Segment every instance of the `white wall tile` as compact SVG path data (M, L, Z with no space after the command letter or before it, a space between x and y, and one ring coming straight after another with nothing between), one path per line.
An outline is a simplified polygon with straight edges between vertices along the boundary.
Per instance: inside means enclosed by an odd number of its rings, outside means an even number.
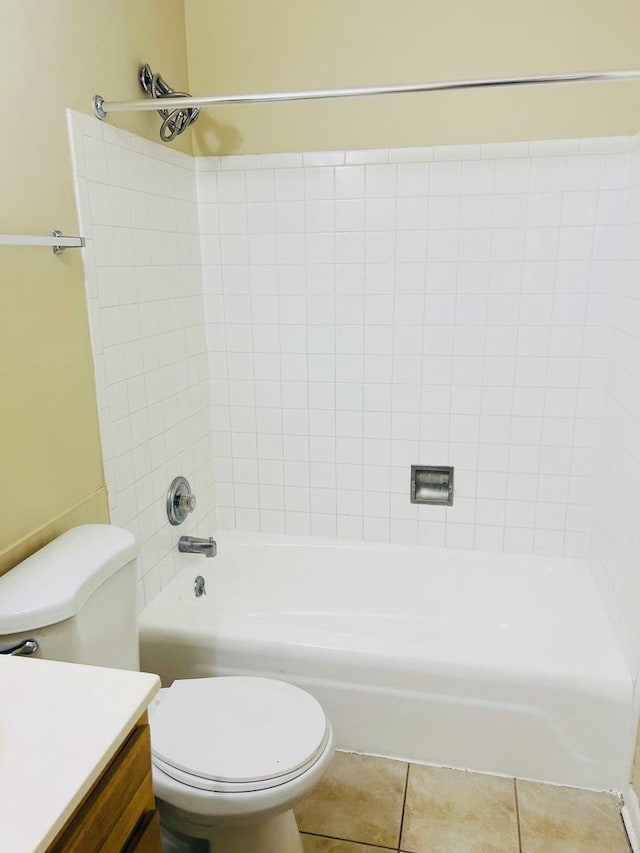
M602 155L599 194L598 220L603 209L602 219L618 226L622 223L628 249L623 253L620 265L597 267L593 276L598 288L612 289L607 279L616 280L618 288L615 313L610 310L609 297L588 302L586 316L589 323L612 323L611 355L598 451L598 469L594 487L583 493L581 487L585 481L590 487L591 459L582 455L577 458L576 482L570 484L570 494L577 505L569 505L567 513L567 528L583 527L589 516L590 507L585 502L594 494L589 552L593 574L621 643L636 677L640 663L640 638L637 631L628 627L636 623L640 604L637 567L640 560L640 542L637 535L637 519L640 508L640 478L638 436L640 409L640 387L636 365L640 338L637 295L628 282L636 283L640 241L640 207L638 203L640 141L637 136L632 139L630 156L624 149L616 153ZM576 438L592 447L596 430L585 433L578 427ZM582 540L567 533L566 538L571 547L581 548ZM627 186L625 215L619 187ZM599 411L591 400L587 413L597 417ZM609 187L618 187L618 196L609 196Z
M606 327L610 294L613 266L593 268L617 258L623 203L624 146L602 142L582 147L577 141L309 154L301 157L264 156L261 169L234 170L234 180L200 190L202 231L221 234L222 259L248 270L246 299L206 305L209 330L222 310L227 335L218 334L210 358L226 346L226 367L214 366L223 379L229 369L231 401L253 406L253 372L242 372L236 353L253 351L260 379L274 386L256 415L237 412L227 428L247 430L227 447L263 461L276 455L298 466L310 499L296 508L286 506L285 528L396 542L430 541L469 547L562 553L566 524L576 528L566 546L573 554L582 547L589 522L586 513L568 511L570 475L589 492L593 458L580 453L594 447L598 414L578 412L577 386L596 394L588 407L599 410L609 339L592 334L596 323ZM408 503L408 466L422 457L459 468L460 505L441 514L431 532L415 526L416 508ZM391 493L372 476L390 463L395 466ZM248 262L242 245L224 238L241 236L244 225L258 238L250 242ZM266 515L269 524L282 525L280 516ZM216 253L203 241L206 260ZM392 520L377 534L379 519ZM243 331L253 314L252 334ZM281 511L270 504L264 512Z
M83 159L75 158L76 181L81 170L89 191L77 193L80 219L84 232L92 235L92 251L85 254L85 273L88 287L95 283L95 297L90 300L91 335L97 383L99 416L112 521L126 526L137 536L144 605L174 574L172 552L181 533L211 534L216 526L204 318L199 249L199 225L195 212L196 184L193 158L169 157L159 144L140 145L136 137L111 127L107 138L86 135L84 117L70 113L71 133L84 138ZM162 508L170 480L178 474L185 474L200 497L197 510L177 532L171 529ZM203 171L199 198L216 214L205 218L206 232L215 235L208 247L208 262L218 264L218 185L215 171ZM244 199L244 170L235 175L236 208L228 222L232 231L240 228L246 214ZM229 184L222 183L223 197L233 195ZM191 198L193 212L180 206ZM183 234L191 239L190 245L180 243Z

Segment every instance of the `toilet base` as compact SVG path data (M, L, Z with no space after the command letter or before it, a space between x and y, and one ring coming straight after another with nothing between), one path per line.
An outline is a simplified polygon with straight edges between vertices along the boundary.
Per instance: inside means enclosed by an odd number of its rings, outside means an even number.
M181 821L175 826L173 819L166 829L166 834L176 846L167 846L166 850L177 853L249 853L303 853L303 848L293 809L283 812L246 826L226 826L222 825L210 826L197 825Z

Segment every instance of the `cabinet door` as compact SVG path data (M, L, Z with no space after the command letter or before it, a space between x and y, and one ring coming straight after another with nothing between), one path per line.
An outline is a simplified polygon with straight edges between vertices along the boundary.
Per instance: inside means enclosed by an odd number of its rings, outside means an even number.
M50 848L51 853L120 853L126 846L145 815L153 811L155 806L152 787L150 739L149 726L143 723L137 726Z

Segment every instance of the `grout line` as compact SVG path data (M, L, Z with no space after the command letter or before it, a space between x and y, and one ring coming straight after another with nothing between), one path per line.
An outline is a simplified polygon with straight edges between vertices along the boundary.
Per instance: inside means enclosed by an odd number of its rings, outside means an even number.
M408 791L409 777L410 768L411 764L407 763L407 769L405 779L404 792L401 817L400 827L398 841L398 845L397 850L400 851L403 828L404 822L406 803Z
M518 798L517 781L514 777L513 781L514 793L516 816L517 829L518 841L518 847L519 853L522 853L522 841L520 823L519 803Z
M384 846L373 842L355 841L353 839L336 836L332 836L322 835L318 833L301 831L300 832L302 836L306 835L312 837L325 838L330 840L334 840L346 842L350 844L354 844L367 846L382 850L389 851L392 853L397 853L397 848Z

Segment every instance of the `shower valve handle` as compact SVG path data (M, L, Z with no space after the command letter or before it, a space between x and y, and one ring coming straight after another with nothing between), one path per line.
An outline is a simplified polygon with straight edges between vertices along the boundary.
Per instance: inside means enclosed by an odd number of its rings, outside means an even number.
M191 490L189 482L183 476L179 476L173 479L167 494L166 505L167 516L172 525L178 525L183 523L186 519L189 513L194 512L196 505L196 497Z
M194 512L196 505L196 496L193 494L184 494L179 497L177 503L177 509L187 512Z

